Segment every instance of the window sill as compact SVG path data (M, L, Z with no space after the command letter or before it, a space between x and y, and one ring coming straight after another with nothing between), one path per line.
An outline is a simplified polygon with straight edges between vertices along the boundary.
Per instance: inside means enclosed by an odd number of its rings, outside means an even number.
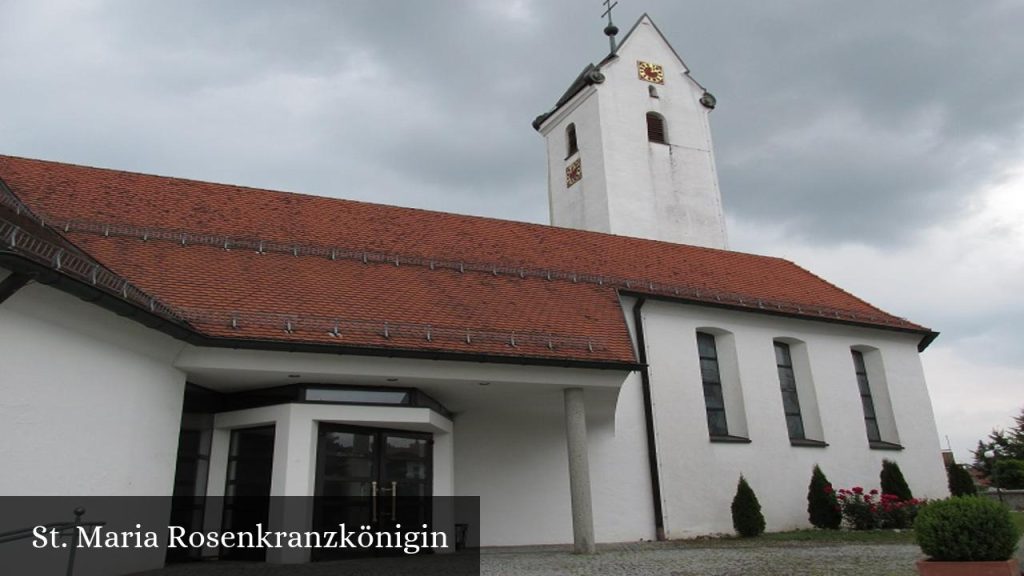
M869 445L870 449L900 451L905 449L902 445L881 441L869 441Z
M827 447L830 445L823 441L810 439L790 439L791 446L800 447L811 447L822 448Z
M713 443L737 443L748 444L752 441L748 438L730 435L713 435L709 437L709 441Z

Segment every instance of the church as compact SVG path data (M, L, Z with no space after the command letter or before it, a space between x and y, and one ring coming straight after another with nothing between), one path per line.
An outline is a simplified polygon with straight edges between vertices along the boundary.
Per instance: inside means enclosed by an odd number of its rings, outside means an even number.
M820 465L836 486L876 486L882 459L897 461L916 496L941 497L947 493L937 432L919 355L938 334L931 329L885 312L787 260L729 251L709 122L716 100L697 80L646 14L599 63L588 65L533 126L546 142L551 225L540 225L373 204L0 155L0 433L4 437L0 495L226 496L240 491L263 496L357 495L382 504L397 496L479 496L478 540L469 546L572 544L578 553L593 552L597 543L676 539L732 532L729 506L741 473L760 497L769 532L807 527L806 492L813 465ZM311 555L296 552L266 556L269 562L306 562ZM200 525L229 518L219 510L195 510Z

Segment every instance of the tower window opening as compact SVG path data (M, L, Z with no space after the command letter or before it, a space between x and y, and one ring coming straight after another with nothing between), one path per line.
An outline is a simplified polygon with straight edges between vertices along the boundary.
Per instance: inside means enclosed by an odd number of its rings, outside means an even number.
M567 154L566 158L570 157L578 152L578 145L575 124L570 122L566 129Z
M653 98L659 98L659 96L656 87L653 85L648 85L649 96Z
M653 112L648 112L646 116L648 140L655 143L668 144L666 136L665 124L665 120L660 114Z

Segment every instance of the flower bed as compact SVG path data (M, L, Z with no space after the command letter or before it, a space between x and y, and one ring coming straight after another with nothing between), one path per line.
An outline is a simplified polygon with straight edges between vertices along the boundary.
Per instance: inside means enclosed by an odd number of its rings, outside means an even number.
M876 488L866 492L862 487L857 486L850 489L841 489L835 492L838 510L842 513L844 521L848 527L854 530L893 529L905 529L911 527L918 512L926 501L914 498L903 500L892 494L881 494ZM825 486L826 493L832 494L832 486Z

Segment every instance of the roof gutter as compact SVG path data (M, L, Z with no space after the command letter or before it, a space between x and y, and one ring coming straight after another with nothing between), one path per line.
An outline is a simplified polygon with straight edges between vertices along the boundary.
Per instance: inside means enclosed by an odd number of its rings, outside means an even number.
M0 249L0 263L15 273L0 284L2 288L14 276L31 278L142 324L177 339L202 347L248 349L275 351L320 353L437 360L592 369L620 370L626 372L641 369L638 364L630 362L534 357L518 357L481 353L468 353L351 346L297 342L216 337L203 334L187 323L173 321L97 288L55 271L44 265L14 252Z
M925 328L909 328L834 318L803 315L797 313L761 308L756 309L722 303L695 300L686 298L652 294L620 289L619 293L624 296L628 296L706 307L718 308L750 313L778 316L816 322L822 322L906 333L919 335L922 337L917 346L919 352L924 351L941 333Z
M646 296L638 296L633 308L634 325L636 332L637 350L642 386L647 444L649 471L650 475L655 523L656 539L660 541L666 540L663 514L662 499L655 430L649 368L647 362L647 357L643 324L642 308L646 301Z

